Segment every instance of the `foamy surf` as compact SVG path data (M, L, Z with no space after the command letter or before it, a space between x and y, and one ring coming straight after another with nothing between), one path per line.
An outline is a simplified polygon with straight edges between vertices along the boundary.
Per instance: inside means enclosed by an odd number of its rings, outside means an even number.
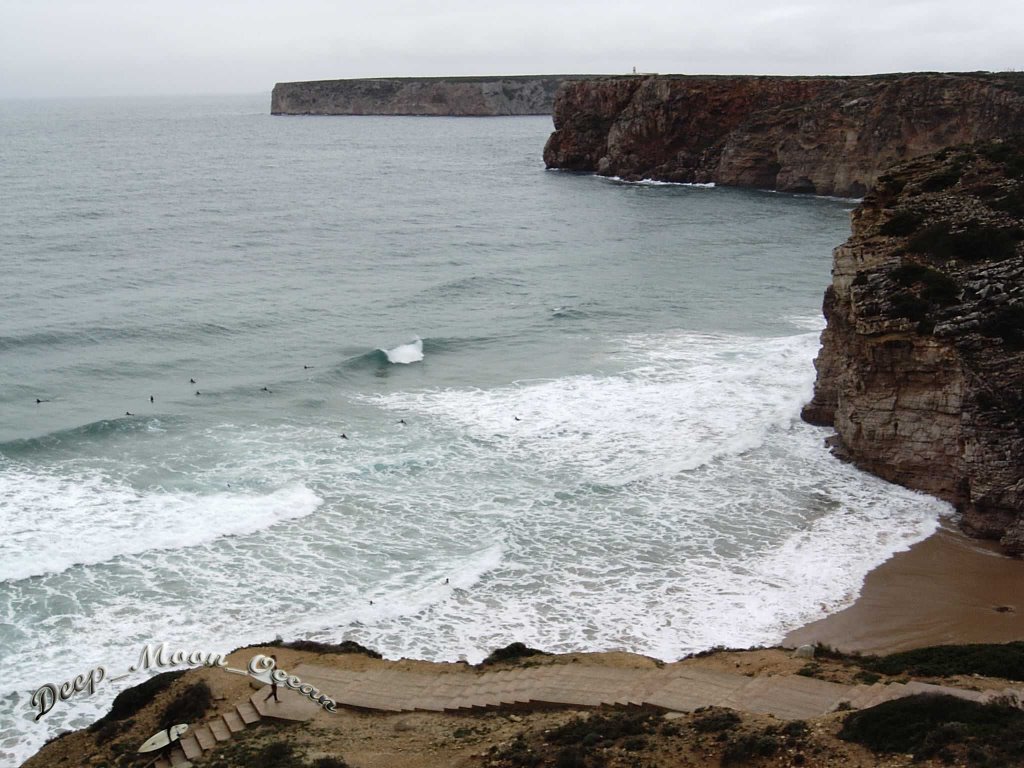
M626 184L639 186L666 187L677 187L707 189L711 189L716 187L716 183L712 182L673 182L646 178L638 180L630 180L617 176L599 177L620 184Z
M653 336L638 335L621 340L620 358L629 367L613 376L586 375L488 390L449 390L393 394L371 399L389 410L421 412L445 423L459 425L474 438L491 442L513 460L538 461L549 471L578 473L593 482L618 485L640 479L695 469L723 456L740 453L762 444L770 430L794 422L811 391L814 369L806 365L818 345L817 333L770 339L682 333Z
M412 341L395 347L391 349L381 349L380 351L384 352L389 362L395 364L410 364L424 360L423 345L422 341L418 336Z
M281 522L309 515L323 502L314 492L297 483L265 494L220 492L207 494L138 490L96 473L35 471L8 463L0 477L0 528L6 534L0 542L0 580L18 580L49 573L59 573L75 565L89 565L151 550L178 550L196 546L227 536L250 534Z

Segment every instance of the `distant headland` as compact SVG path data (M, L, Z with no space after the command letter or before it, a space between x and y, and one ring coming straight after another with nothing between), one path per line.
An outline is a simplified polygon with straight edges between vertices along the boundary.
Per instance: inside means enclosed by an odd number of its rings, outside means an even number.
M556 92L564 82L597 78L614 79L608 76L588 75L529 75L521 76L373 78L278 83L272 88L271 113L275 115L365 115L472 116L551 115Z

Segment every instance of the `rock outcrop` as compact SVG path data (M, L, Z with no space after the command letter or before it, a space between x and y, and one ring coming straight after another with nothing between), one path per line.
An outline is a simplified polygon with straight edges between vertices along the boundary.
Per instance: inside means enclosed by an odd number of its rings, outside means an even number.
M674 182L704 182L796 192L860 197L893 165L955 144L1002 137L1024 126L1024 74L917 74L850 77L641 76L566 83L554 100L554 130L543 152L546 166L636 180L646 178Z
M271 113L277 115L392 115L461 116L551 115L555 93L564 82L593 76L577 75L532 76L429 78L382 78L333 80L281 83L275 85L272 94Z
M1024 138L954 147L907 163L883 175L852 216L852 237L834 251L833 280L824 297L826 327L816 365L818 373L813 401L804 408L805 420L835 427L832 446L836 454L885 479L942 497L959 507L964 529L978 536L1000 539L1011 554L1024 555L1024 242Z

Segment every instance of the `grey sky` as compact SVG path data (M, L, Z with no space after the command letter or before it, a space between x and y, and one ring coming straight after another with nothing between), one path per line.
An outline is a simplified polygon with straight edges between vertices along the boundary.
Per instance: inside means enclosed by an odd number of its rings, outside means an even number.
M1024 1L868 0L781 2L746 0L537 1L437 0L428 3L405 0L249 0L2 0L0 7L0 97L269 92L275 81L377 76L626 72L631 70L684 73L836 74L920 70L1024 69Z

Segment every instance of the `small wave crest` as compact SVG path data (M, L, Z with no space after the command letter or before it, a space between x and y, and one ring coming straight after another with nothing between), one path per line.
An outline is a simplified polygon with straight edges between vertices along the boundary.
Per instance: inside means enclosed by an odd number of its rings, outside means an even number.
M165 429L180 422L181 418L164 416L160 417L130 417L126 416L114 419L105 419L31 438L22 438L0 443L0 456L13 458L29 456L37 452L48 452L61 449L72 451L84 443L95 443L109 439L140 432L148 433Z
M388 362L394 364L410 364L424 360L423 341L417 336L413 341L400 345L390 349L380 349L386 355Z

